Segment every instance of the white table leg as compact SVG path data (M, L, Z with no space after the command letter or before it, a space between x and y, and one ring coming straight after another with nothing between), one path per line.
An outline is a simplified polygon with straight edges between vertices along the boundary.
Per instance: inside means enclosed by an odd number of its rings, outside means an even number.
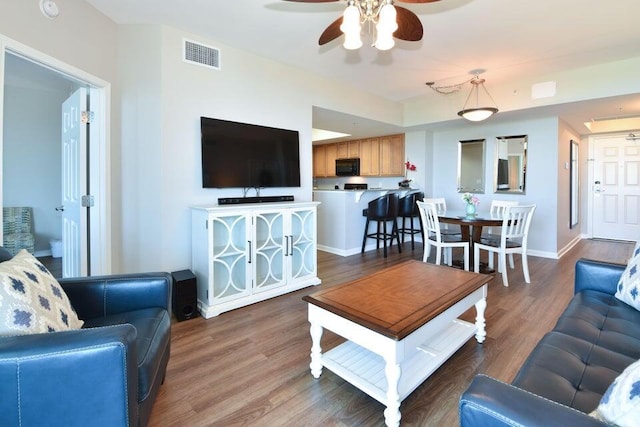
M486 324L484 315L487 303L486 302L486 298L481 298L475 305L476 311L477 313L475 325L476 325L476 339L479 343L483 343L485 339L486 335L486 330L485 328Z
M398 386L401 373L401 366L393 361L386 360L385 371L388 386L387 389L387 396L386 409L384 410L385 424L390 427L398 427L400 423L401 415L399 408L400 408L400 397L398 391Z
M311 372L314 378L319 378L322 372L321 353L321 339L323 332L323 328L320 324L316 323L311 323L310 331L312 340L311 357L311 361L310 366Z

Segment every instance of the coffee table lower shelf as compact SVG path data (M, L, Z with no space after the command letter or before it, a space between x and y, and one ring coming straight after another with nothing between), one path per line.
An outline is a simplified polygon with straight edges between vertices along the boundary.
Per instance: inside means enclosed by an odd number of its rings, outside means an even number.
M456 351L476 333L476 325L462 320L456 319L436 336L432 337L416 348L416 352L402 364L398 392L401 402L421 384ZM383 404L387 403L387 391L388 387L385 371L386 364L383 357L350 341L347 341L323 354L321 360L322 365Z

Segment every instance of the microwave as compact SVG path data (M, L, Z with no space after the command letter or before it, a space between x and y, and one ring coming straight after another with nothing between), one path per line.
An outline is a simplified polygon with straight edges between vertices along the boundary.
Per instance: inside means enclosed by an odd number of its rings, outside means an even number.
M360 158L351 158L349 159L336 159L335 164L335 176L360 176Z

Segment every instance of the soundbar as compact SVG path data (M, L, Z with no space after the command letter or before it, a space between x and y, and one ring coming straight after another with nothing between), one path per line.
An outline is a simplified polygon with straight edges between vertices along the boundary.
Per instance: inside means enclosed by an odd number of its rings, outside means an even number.
M249 197L227 198L218 198L218 204L221 205L245 204L250 203L262 203L285 202L290 202L294 201L294 195L284 195L282 196L265 196Z

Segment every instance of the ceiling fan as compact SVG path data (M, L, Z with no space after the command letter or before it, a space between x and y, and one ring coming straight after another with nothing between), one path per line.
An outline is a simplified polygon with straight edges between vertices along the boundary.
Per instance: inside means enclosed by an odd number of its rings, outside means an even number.
M423 33L423 27L416 14L405 8L393 5L395 0L347 0L347 8L342 16L329 25L320 36L318 45L324 45L344 34L345 38L344 48L349 49L358 49L362 44L360 37L361 26L368 22L376 26L376 39L373 46L381 50L390 49L394 44L393 38L409 41L418 41L422 39ZM343 0L284 0L293 2L312 3L334 2ZM398 2L411 3L432 3L440 0L397 0Z

